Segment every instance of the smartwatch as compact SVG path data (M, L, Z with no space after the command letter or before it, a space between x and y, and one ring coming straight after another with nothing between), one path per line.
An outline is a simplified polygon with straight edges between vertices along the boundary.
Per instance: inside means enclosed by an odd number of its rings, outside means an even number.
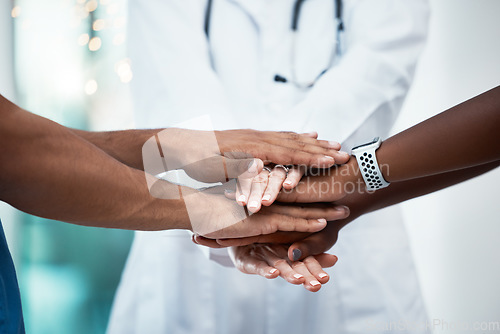
M367 190L372 191L387 187L390 183L384 179L379 167L375 152L380 146L382 141L379 137L375 137L371 142L356 146L351 150L351 155L356 157L358 163L359 169L361 173L367 188Z

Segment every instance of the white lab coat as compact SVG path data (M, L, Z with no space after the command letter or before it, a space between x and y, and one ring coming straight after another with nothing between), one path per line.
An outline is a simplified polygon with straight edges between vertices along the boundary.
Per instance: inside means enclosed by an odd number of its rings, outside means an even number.
M216 129L241 128L301 131L317 130L322 138L341 141L346 149L377 136L385 137L393 124L411 83L417 59L426 39L429 10L427 0L344 0L345 32L342 45L343 54L313 88L305 90L272 81L275 73L290 77L290 21L294 0L214 0L210 45L205 38L203 28L206 0L132 0L129 6L129 39L134 76L133 89L138 127L167 127L208 113ZM292 333L383 333L388 326L395 332L425 333L426 315L402 217L398 208L390 208L362 217L342 230L337 245L330 251L340 257L339 263L328 271L333 278L316 294L278 279L269 281L261 277L246 275L227 265L229 260L224 250L210 251L210 261L200 247L193 244L186 231L137 232L115 301L108 329L109 334L144 333L265 334ZM335 39L334 0L309 0L304 3L299 24L297 56L297 74L304 81L311 80L326 67Z

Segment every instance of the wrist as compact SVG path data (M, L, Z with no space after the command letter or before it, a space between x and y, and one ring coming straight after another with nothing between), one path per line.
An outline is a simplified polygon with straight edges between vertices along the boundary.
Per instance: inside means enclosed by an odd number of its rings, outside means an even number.
M161 151L161 155L165 162L164 168L165 166L167 170L174 170L182 168L186 163L184 158L187 152L183 144L187 142L190 138L185 138L185 130L178 128L165 128L165 129L158 131L155 135L158 146Z
M351 156L350 160L344 165L340 166L340 181L344 189L345 197L335 202L335 204L339 204L347 206L350 210L350 214L348 218L343 221L345 221L345 225L366 213L369 203L367 195L371 194L366 191L366 185L360 171L358 163L355 157Z
M364 191L366 187L365 183L361 174L358 163L355 157L351 156L347 163L339 167L338 174L338 180L341 184L345 194L359 193Z
M390 183L386 181L379 165L376 152L380 147L382 143L381 138L377 137L370 142L356 146L351 151L351 155L355 157L358 163L361 175L366 185L366 189L369 191L373 191L387 187Z

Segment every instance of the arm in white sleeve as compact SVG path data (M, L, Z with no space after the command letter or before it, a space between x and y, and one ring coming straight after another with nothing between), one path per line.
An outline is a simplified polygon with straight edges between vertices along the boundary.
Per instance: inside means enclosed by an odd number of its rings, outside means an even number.
M321 137L342 142L344 150L350 149L354 143L372 139L376 136L386 136L394 123L412 81L418 57L425 44L428 28L429 8L427 0L344 0L344 14L343 55L338 63L321 77L303 102L297 106L302 112L311 114L306 128L316 128Z

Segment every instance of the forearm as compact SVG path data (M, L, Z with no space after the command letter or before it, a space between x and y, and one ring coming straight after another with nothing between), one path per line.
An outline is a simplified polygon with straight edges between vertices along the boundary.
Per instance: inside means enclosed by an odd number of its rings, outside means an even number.
M457 170L500 160L500 86L493 89L412 127L384 141L382 145L377 151L377 158L380 165L389 166L382 169L385 179L390 182L395 182Z
M85 225L128 229L151 230L160 230L174 228L190 228L184 204L181 199L163 200L151 196L147 186L145 174L122 164L65 128L51 121L22 110L0 97L0 112L2 119L0 138L2 145L0 149L0 199L23 211L43 217ZM164 185L166 191L178 192L176 185Z
M351 213L350 217L345 222L349 222L362 215L371 212L393 205L418 197L449 187L488 172L500 166L500 161L493 162L473 167L431 176L393 183L389 187L378 190L374 193L358 192L349 194L337 203L349 206Z
M112 157L126 165L139 170L144 170L142 150L143 145L148 139L164 130L162 129L138 130L131 130L104 132L92 132L72 129L71 131L80 137L91 143Z

